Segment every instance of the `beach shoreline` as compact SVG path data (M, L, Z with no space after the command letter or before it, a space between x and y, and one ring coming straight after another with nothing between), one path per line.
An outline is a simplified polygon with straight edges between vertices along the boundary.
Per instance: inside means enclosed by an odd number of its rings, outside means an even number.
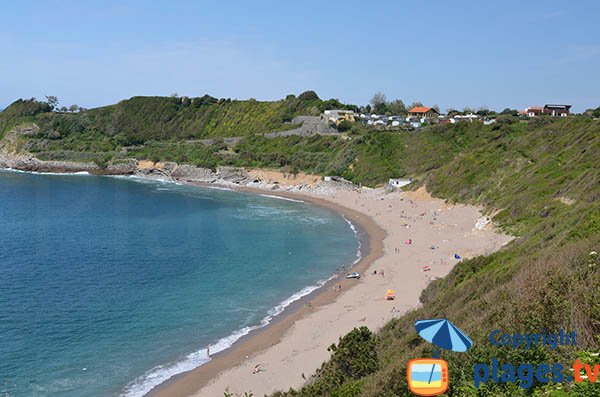
M299 200L335 211L357 228L361 246L362 259L352 267L363 276L360 280L346 280L342 274L290 305L267 325L252 331L238 340L225 350L212 356L210 361L190 371L176 375L154 387L146 396L220 396L227 389L234 393L252 392L256 395L270 394L275 391L301 387L329 356L327 347L355 327L364 326L376 331L391 319L419 306L420 292L434 279L445 276L457 262L451 255L459 251L464 259L494 252L509 242L512 237L497 233L476 206L448 205L444 200L431 198L424 188L409 192L393 192L383 189L359 188L344 181L326 182L305 174L298 176L271 170L221 170L211 173L196 169L177 175L177 164L167 180L162 170L158 173L138 167L132 176L148 179L160 179L178 183ZM388 288L398 291L396 301L386 302L382 296ZM258 363L269 372L255 374L253 370ZM66 171L81 171L80 167L73 167Z
M153 388L146 396L188 396L193 395L212 380L220 373L237 365L243 360L276 345L295 322L308 314L317 311L320 307L330 304L339 296L339 292L332 289L333 284L341 284L344 291L358 284L353 279L347 280L342 273L339 278L331 279L319 288L290 305L268 325L252 331L238 340L227 349L212 356L210 361L190 371L179 374ZM386 233L369 217L357 211L339 205L326 199L295 192L283 191L276 191L252 187L227 184L190 181L177 181L187 184L208 188L225 188L239 192L274 196L298 200L334 211L349 221L357 228L361 248L361 258L351 269L362 274L372 263L383 255L383 241Z
M419 223L426 215L439 214L444 211L455 212L460 224L448 223L449 228L455 228L466 237L471 233L478 234L478 243L472 247L458 244L449 251L459 250L466 257L490 253L500 248L510 241L511 237L496 233L477 208L463 205L449 205L442 200L431 198L423 187L416 192L390 192L383 189L335 189L325 192L302 185L300 192L295 185L278 184L275 191L272 184L261 184L257 187L232 183L180 181L201 186L225 188L255 194L264 194L300 200L336 211L362 229L369 244L369 251L355 267L364 277L359 281L342 279L342 290L334 290L331 284L340 284L340 279L328 283L285 312L271 324L246 336L205 364L191 371L176 376L156 387L147 395L152 397L175 396L209 396L222 395L225 390L237 393L251 392L255 395L269 394L278 390L300 387L329 356L327 347L355 327L366 325L374 332L391 319L419 306L420 293L432 279L445 276L457 261L441 260L440 268L431 273L419 266L412 268L409 276L397 273L384 280L383 267L387 273L394 260L390 245L394 245L394 253L399 255L403 237L399 239L398 225L386 224L382 211L392 212L398 205L406 207L401 213L414 223ZM397 286L398 277L405 278L404 285L411 298L398 301L396 306L384 304L380 308L386 288ZM375 298L361 310L345 309L353 304L361 306L365 299L373 299L373 286L367 287L365 278L381 285ZM426 237L436 225L432 221L415 235ZM334 330L326 335L309 334L324 325ZM261 367L270 367L268 377L253 372L258 363ZM350 315L335 321L330 318L346 310ZM297 353L308 344L312 344L311 348L301 353ZM274 374L273 365L283 368ZM427 250L421 241L418 248ZM293 363L304 363L304 368L297 366ZM407 223L400 229L413 227ZM478 223L484 226L480 229L474 226ZM353 315L355 319L349 322L348 317ZM409 214L411 206L417 209ZM388 198L392 203L386 208Z
M326 281L323 285L286 307L283 312L277 315L265 326L252 330L223 351L214 354L210 361L190 371L177 374L156 386L147 395L161 395L164 391L168 395L186 395L191 394L207 383L218 373L235 365L241 355L246 356L274 345L292 325L298 319L335 299L335 293L331 293L330 288L334 283L342 283L344 289L350 288L356 281L344 279L345 273ZM36 174L61 175L85 174L109 177L130 177L176 183L213 189L224 189L237 192L295 200L328 209L341 216L355 228L360 245L360 258L352 265L343 269L361 272L372 262L383 254L381 243L385 232L370 219L359 212L338 205L326 199L300 193L247 186L222 180L211 182L178 179L168 180L161 177L164 175L126 174L119 173L113 174L98 173L93 166L86 169L75 163L59 163L58 166L52 162L34 161L35 167L30 167L28 162L26 167L10 168L4 167L0 169L16 172L24 172ZM189 373L194 373L194 382L183 380ZM195 371L202 373L197 378ZM175 387L175 392L170 388Z

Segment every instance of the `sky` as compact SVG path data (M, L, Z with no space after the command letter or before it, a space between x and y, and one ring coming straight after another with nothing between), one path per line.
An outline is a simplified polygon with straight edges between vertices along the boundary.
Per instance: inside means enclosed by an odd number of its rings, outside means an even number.
M408 104L415 101L442 108L486 107L499 110L551 103L572 104L575 111L600 106L600 22L600 1L561 2L557 1L377 1L182 1L23 1L2 3L0 17L0 109L20 98L57 96L61 105L77 104L89 108L106 105L137 95L170 95L174 93L192 97L206 94L227 98L272 100L314 89L323 99L337 98L343 102L365 105L376 92L383 92L389 100L399 98Z

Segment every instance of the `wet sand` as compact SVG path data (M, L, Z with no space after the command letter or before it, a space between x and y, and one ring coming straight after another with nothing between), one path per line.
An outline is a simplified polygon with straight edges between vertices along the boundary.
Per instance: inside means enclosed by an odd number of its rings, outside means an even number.
M367 326L372 330L377 330L392 318L418 306L420 293L432 279L446 275L459 261L454 258L455 252L466 258L496 251L512 239L508 236L496 233L491 227L480 220L479 227L474 227L481 214L476 207L461 205L450 206L438 199L433 199L422 189L416 192L388 193L380 189L336 190L326 193L316 190L302 193L235 187L236 190L275 195L304 200L339 212L359 228L363 247L363 259L352 269L362 274L361 280L345 280L342 275L289 308L269 326L256 331L241 339L229 349L215 356L205 365L176 377L154 389L150 396L222 396L226 389L235 393L251 392L257 396L301 386L329 356L326 348L355 327ZM388 301L384 298L387 289L394 289L396 300ZM254 368L259 364L262 370L256 374Z

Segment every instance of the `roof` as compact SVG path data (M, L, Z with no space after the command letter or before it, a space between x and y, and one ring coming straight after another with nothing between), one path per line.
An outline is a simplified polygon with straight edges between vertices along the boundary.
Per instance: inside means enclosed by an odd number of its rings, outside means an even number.
M429 107L417 106L418 107L414 107L408 111L410 112L408 113L427 113L431 111L435 111L433 112L439 113L438 111L433 108Z
M540 106L531 106L526 109L528 110L537 110L542 111L544 108Z
M559 108L570 109L571 105L557 104L547 104L543 107L546 108Z
M336 113L353 113L355 112L351 110L339 109L327 109L329 110L324 110L324 114L325 112Z

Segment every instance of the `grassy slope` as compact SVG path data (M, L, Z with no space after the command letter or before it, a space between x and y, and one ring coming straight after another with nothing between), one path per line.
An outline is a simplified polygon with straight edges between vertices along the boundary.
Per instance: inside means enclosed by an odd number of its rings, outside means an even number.
M423 158L422 168L434 167L423 176L434 195L458 201L483 204L488 212L500 210L495 219L521 237L504 250L491 255L462 262L446 278L432 283L422 294L423 307L388 323L377 336L375 364L371 353L364 353L364 345L373 343L370 337L357 338L357 330L340 340L343 350L356 352L350 358L336 351L306 387L299 391L289 391L286 395L317 396L382 396L409 395L405 379L406 363L411 358L432 356L430 346L415 335L414 324L415 319L449 317L476 341L469 354L444 353L442 357L449 361L451 385L448 395L510 396L519 395L557 395L600 396L600 384L543 385L538 383L529 391L514 385L489 383L477 390L473 387L473 364L490 363L491 357L518 365L522 363L558 362L568 365L578 357L586 361L600 361L585 352L598 352L600 344L600 263L589 255L590 250L600 248L600 127L597 121L570 119L545 124L505 125L496 129L466 128L460 142L441 141L440 146L453 150L451 156L436 150L429 153L437 160ZM507 332L534 333L562 328L579 332L577 349L561 348L555 351L543 348L526 351L492 347L487 341L488 332L497 328ZM424 146L416 145L413 154L433 143L422 137ZM442 134L454 134L457 126L438 131ZM561 197L576 200L570 206L559 201ZM420 166L407 160L415 170ZM355 368L365 369L357 375Z
M75 143L68 138L74 138L78 142L108 139L113 146L138 144L150 141L157 141L238 136L247 136L251 134L283 130L294 127L284 123L297 114L317 114L324 109L333 106L346 106L334 100L322 101L315 94L311 96L305 93L298 97L288 96L285 100L275 101L237 100L221 99L205 96L197 98L161 97L134 97L112 105L76 113L51 113L45 103L29 100L18 100L0 113L0 134L29 116L41 127L39 138L47 138L59 142L63 150L75 150Z
M366 330L357 331L342 340L331 361L325 364L310 386L291 395L385 396L407 394L404 367L409 358L429 355L428 347L414 335L413 321L418 318L449 317L473 337L477 345L467 354L444 354L450 362L452 384L449 395L473 395L472 363L487 362L492 355L509 362L571 362L586 350L598 350L600 330L600 278L597 265L590 267L588 251L600 248L600 122L582 118L523 122L510 118L501 119L493 126L483 126L479 123L439 126L416 133L375 132L354 128L348 140L337 137L290 137L271 139L250 135L233 149L221 143L208 146L177 141L196 128L182 129L167 126L195 125L205 119L218 120L239 104L218 103L220 116L207 116L212 110L206 109L188 117L189 109L174 111L178 104L155 110L152 100L144 101L143 110L129 109L124 105L71 115L5 111L0 114L0 127L32 119L46 128L49 121L60 136L52 136L45 132L27 142L28 148L48 156L117 156L122 145L142 134L150 134L152 141L129 153L135 157L183 161L211 167L221 164L283 168L343 176L358 183L377 185L394 176L411 176L426 184L434 195L456 201L481 204L504 228L521 237L500 253L463 262L444 279L431 284L422 294L423 308L391 322L375 338ZM491 328L522 332L539 332L543 328L554 330L560 327L578 331L580 344L577 351L536 349L528 352L492 348L484 341ZM494 384L478 390L479 395L526 395L520 388ZM204 122L205 134L237 135L223 122ZM598 395L598 387L590 391L581 386L571 386L570 394ZM286 110L287 115L298 111L298 101ZM153 127L144 132L148 119ZM263 118L261 129L270 124ZM369 353L375 344L376 357Z

